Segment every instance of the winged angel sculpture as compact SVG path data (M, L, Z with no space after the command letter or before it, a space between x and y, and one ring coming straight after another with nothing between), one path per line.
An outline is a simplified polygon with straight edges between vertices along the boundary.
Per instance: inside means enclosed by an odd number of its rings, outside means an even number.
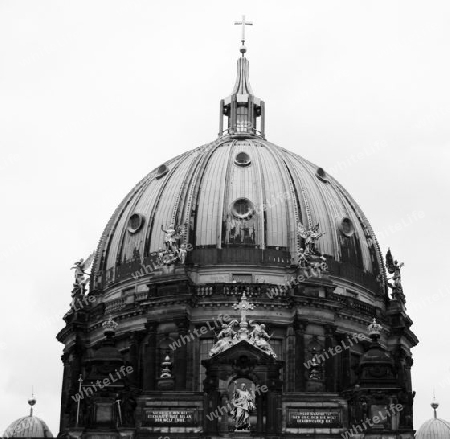
M398 263L398 261L393 259L392 253L389 248L386 257L386 263L389 274L393 275L391 279L394 285L390 284L389 285L393 290L397 290L402 291L401 278L401 269L404 265L404 263Z
M82 258L78 261L76 261L71 269L75 270L74 276L75 278L74 287L80 290L80 292L84 294L86 287L86 282L88 277L91 273L86 273L86 270L89 269L93 262L95 254L94 251L86 260Z
M299 221L297 229L300 236L305 239L305 248L306 246L305 252L307 255L312 254L318 254L316 247L316 243L319 239L319 238L325 234L324 232L319 232L319 222L309 230L304 227Z

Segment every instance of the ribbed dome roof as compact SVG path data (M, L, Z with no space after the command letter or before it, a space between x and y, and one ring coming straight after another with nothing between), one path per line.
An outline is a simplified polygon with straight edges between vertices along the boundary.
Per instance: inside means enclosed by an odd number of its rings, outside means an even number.
M298 253L303 243L298 233L298 223L308 230L319 224L320 231L326 234L320 238L317 249L329 259L332 273L349 279L382 294L385 280L382 259L376 239L369 223L361 210L345 189L322 168L287 150L265 140L265 103L253 95L248 78L248 60L243 56L238 60L236 84L231 95L221 101L220 137L215 141L180 155L156 168L137 184L121 203L110 220L101 238L94 263L95 286L109 284L121 279L120 269L134 260L144 260L164 246L164 230L170 225L183 227L180 243L192 244L194 251L189 252L188 261L199 267L223 264L257 265L261 264L285 266L298 261ZM244 248L240 253L229 249ZM227 129L223 123L224 118L228 118Z
M15 437L19 437L36 438L53 437L53 436L45 422L39 418L34 416L27 416L19 419L10 424L10 426L4 431L3 437L7 438L8 437L14 438Z
M446 421L439 418L432 418L424 423L420 428L416 434L416 439L450 439L450 423L446 422Z
M164 164L163 171L158 168L148 174L127 196L119 206L105 230L98 249L95 272L105 272L132 259L138 254L145 257L163 247L164 232L160 229L162 225L166 228L169 224L188 225L184 230L183 242L189 242L199 249L213 248L222 249L235 245L244 245L248 248L285 251L296 257L299 247L297 225L300 221L307 229L319 222L321 231L326 233L318 242L318 250L338 262L351 264L352 268L374 276L380 274L381 256L371 226L358 206L347 192L337 181L315 165L295 154L261 139L247 139L243 140L226 138L185 153ZM254 210L251 236L237 241L230 238L230 224L233 224L234 208L239 200L249 201ZM130 218L137 213L143 223L136 233L130 233ZM249 163L244 166L238 165L239 153L246 153Z

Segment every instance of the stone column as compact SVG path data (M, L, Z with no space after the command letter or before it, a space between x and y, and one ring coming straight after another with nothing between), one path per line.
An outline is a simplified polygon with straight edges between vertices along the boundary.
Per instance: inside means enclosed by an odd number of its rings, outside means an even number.
M139 346L141 338L140 333L136 332L132 332L130 336L130 361L132 368L133 366L133 371L129 378L131 385L135 387L139 387L140 383L139 382Z
M59 431L63 432L68 425L70 414L66 412L70 409L70 381L71 367L69 361L69 355L70 354L66 353L61 356L61 360L64 366L63 367L62 391L61 398L61 405L60 426Z
M220 420L219 425L218 427L220 436L225 436L226 438L229 434L228 417L228 405L229 401L227 393L222 393L220 400L220 406L218 409L218 413L220 416Z
M146 342L144 342L143 351L143 362L144 366L143 375L143 390L155 390L156 386L156 335L157 331L158 323L154 322L148 322L146 326L148 337Z
M286 370L284 380L286 392L295 392L295 382L296 366L295 368L296 352L295 350L296 346L296 339L295 332L293 327L288 327L286 335Z
M182 343L182 345L175 350L174 355L174 364L173 375L175 379L175 390L186 390L187 382L186 383L187 373L187 355L188 347L192 349L191 342ZM183 319L175 321L175 323L178 329L178 336L180 339L184 336L187 337L189 322L187 318L183 318Z
M261 392L258 392L256 396L257 418L257 434L263 434L264 432L264 423L263 425L264 418L263 418L266 407L265 399Z
M306 388L305 375L305 332L307 323L297 319L294 323L295 337L296 335L295 342L295 392L304 392Z
M325 390L328 392L336 392L336 375L337 367L339 360L339 356L342 355L342 352L334 355L330 353L335 351L333 349L336 344L335 339L335 335L336 327L331 325L327 325L324 327L325 333L325 350L331 358L326 359L325 366Z

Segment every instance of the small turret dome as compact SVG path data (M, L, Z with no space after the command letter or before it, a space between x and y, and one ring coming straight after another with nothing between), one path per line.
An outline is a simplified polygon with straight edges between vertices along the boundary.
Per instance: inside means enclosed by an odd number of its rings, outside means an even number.
M427 421L421 426L416 435L416 439L446 439L450 438L450 423L446 422L446 421L439 418L434 418Z
M44 421L37 417L33 416L33 407L36 403L34 395L27 401L31 408L29 416L23 417L18 419L9 425L9 426L4 432L2 437L7 438L17 438L21 437L30 438L51 438L53 436L49 428Z
M49 428L44 421L37 417L30 415L18 419L9 425L9 426L5 431L3 435L4 438L17 438L21 437L32 438L52 438L53 436Z
M416 439L450 439L450 423L444 420L437 417L437 409L439 405L434 399L431 405L434 411L434 417L423 424L418 431L416 435Z

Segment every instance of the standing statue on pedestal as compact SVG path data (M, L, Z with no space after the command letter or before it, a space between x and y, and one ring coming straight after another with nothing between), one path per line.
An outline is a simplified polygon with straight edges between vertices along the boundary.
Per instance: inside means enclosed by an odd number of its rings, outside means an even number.
M178 252L178 254L181 264L185 264L187 253L186 244L181 244L180 248Z
M236 386L236 380L234 383L234 388L233 397L231 401L232 407L231 413L235 422L235 430L250 430L250 411L255 410L254 397L247 389L245 383L242 383L239 389Z
M175 238L177 231L174 224L172 222L166 230L162 224L161 226L161 230L165 233L164 242L166 247L166 251L174 251L175 243L176 242Z

